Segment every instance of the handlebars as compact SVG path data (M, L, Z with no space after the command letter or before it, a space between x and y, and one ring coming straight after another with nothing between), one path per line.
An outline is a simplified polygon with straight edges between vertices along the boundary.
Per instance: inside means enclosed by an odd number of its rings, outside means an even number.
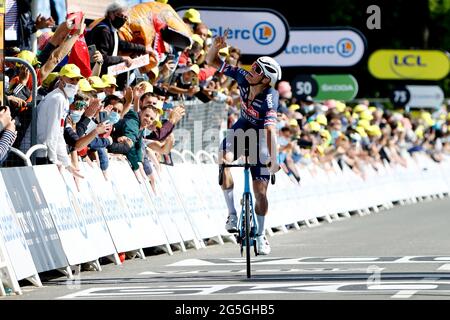
M270 163L265 165L257 164L253 164L246 163L242 164L220 164L219 167L219 185L222 185L223 183L223 173L225 168L238 167L242 167L247 169L253 167L270 167L271 164ZM274 185L276 181L275 173L270 175L271 184Z

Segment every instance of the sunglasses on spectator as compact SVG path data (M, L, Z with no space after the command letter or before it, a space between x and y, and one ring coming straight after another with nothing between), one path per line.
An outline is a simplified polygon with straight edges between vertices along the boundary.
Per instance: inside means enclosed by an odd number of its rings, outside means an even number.
M87 102L85 101L76 101L75 103L74 101L74 106L75 110L82 110L87 106Z

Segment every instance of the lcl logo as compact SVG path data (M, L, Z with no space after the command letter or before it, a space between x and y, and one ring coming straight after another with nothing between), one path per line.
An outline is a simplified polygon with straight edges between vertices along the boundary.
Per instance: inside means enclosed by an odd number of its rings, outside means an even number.
M402 57L398 55L394 55L393 61L395 66L418 66L423 67L427 66L424 62L423 64L422 57L419 55L406 55Z

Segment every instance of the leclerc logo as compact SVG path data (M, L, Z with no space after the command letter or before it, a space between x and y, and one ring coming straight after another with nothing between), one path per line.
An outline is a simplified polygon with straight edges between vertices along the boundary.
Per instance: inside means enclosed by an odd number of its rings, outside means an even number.
M272 43L276 36L276 31L273 25L268 22L261 22L257 24L256 24L253 30L253 36L256 42L262 45L267 45L271 43Z
M355 50L355 43L351 40L347 38L346 38L339 40L336 47L337 52L343 57L347 58L352 56L354 54Z
M202 22L206 24L211 30L213 37L218 36L223 36L226 30L229 29L227 43L232 46L237 47L248 57L267 56L273 56L281 53L286 47L289 37L289 26L285 18L279 13L272 9L258 8L254 8L250 9L246 8L220 7L195 7L200 13ZM185 7L177 9L177 12L182 18L187 10Z

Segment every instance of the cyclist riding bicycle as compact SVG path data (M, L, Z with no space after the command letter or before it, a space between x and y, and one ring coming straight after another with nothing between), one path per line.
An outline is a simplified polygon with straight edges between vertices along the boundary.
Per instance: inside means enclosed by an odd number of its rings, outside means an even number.
M277 91L273 88L277 81L281 79L281 69L279 65L274 59L264 56L259 58L253 63L251 71L232 66L222 61L218 54L219 50L227 46L225 36L216 36L212 47L208 53L207 60L208 65L217 67L218 71L236 80L239 86L242 109L240 117L228 132L221 145L219 152L219 164L232 162L245 152L242 148L235 148L235 137L240 138L247 136L256 138L250 144L250 155L254 156L259 166L251 168L254 192L256 200L255 210L258 228L256 240L258 253L265 256L271 252L270 245L265 236L265 217L268 212L267 190L270 174L276 173L280 168L277 162L276 141L276 128L278 103L279 97ZM225 228L230 232L238 232L237 224L238 220L233 197L233 180L228 167L224 172L222 187L229 213ZM243 146L244 142L238 142L239 146Z

